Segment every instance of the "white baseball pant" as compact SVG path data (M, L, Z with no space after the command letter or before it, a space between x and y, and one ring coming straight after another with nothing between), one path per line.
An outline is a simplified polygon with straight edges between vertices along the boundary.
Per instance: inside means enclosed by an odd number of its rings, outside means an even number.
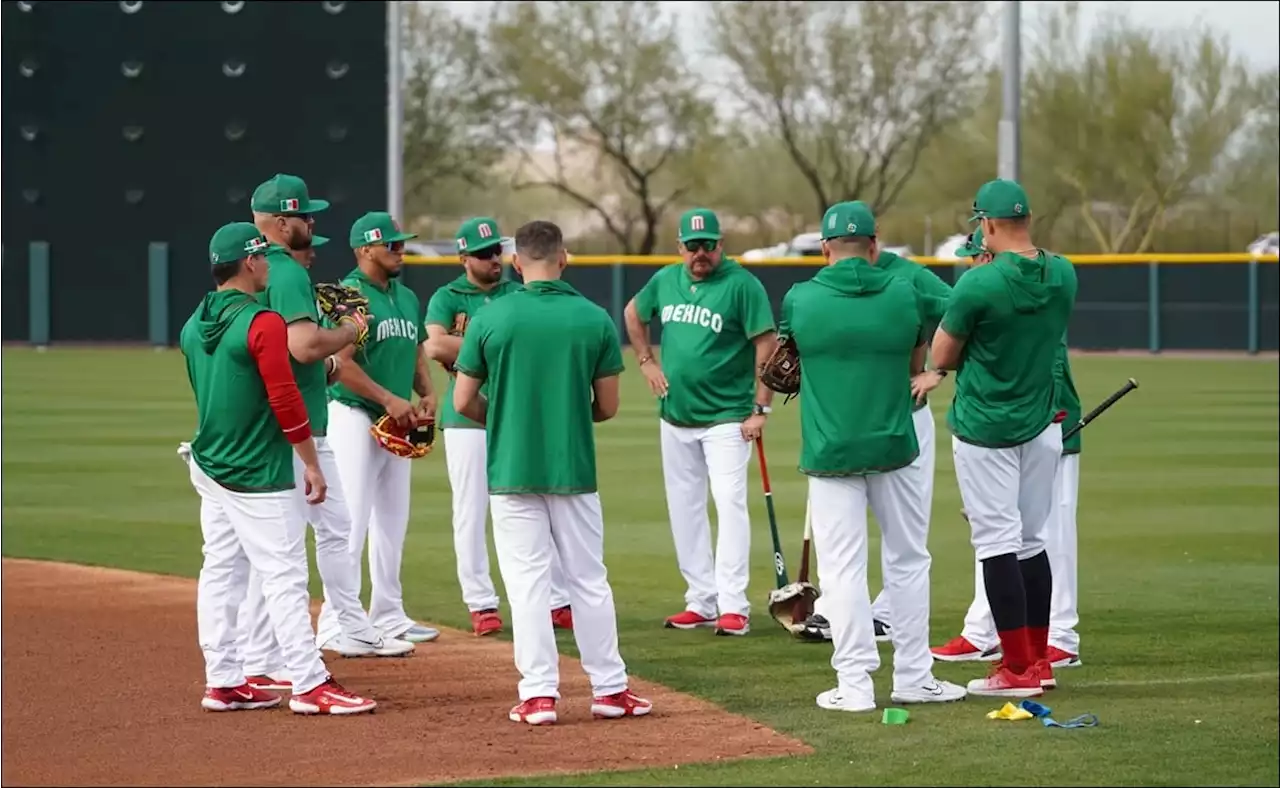
M369 431L374 421L363 411L332 400L328 405L329 419L327 438L332 449L351 518L349 548L355 567L357 589L363 585L363 557L367 540L371 581L370 603L368 613L371 624L386 637L397 637L415 624L404 609L401 575L402 559L410 514L411 460L397 456L381 448ZM322 607L317 629L321 636L339 631L336 606L327 601Z
M518 686L520 701L536 697L559 697L559 658L551 618L546 614L550 606L552 557L558 555L567 572L569 598L573 609L573 629L581 663L596 696L613 695L627 688L627 670L619 653L615 604L603 557L603 521L599 495L594 493L581 495L492 495L490 501L499 569L510 598L515 665L522 676Z
M920 545L927 545L928 529L931 517L936 459L936 424L930 408L926 405L913 412L912 417L920 453L912 465L919 468L921 472L914 478L920 485L919 490L922 508L926 515L923 525L924 531L920 539ZM872 618L892 627L891 601L887 592L887 584L882 581L882 587L872 603ZM887 578L891 571L887 553L881 549L882 578Z
M320 467L327 484L326 500L318 504L307 503L303 484L294 489L294 499L298 517L303 524L310 523L315 533L317 567L323 584L325 604L335 606L337 613L332 630L317 632L316 643L322 647L337 634L368 643L378 643L382 637L371 624L359 598L360 584L356 563L349 550L351 520L333 450L326 437L316 437L315 441ZM279 647L269 627L261 590L261 578L250 573L250 590L240 613L242 623L241 644L248 674L279 677L283 663ZM301 460L294 456L295 477L302 480L304 469Z
M491 577L486 539L486 525L489 506L486 431L482 429L451 427L443 430L446 465L452 493L452 521L457 575L464 602L471 612L496 609L499 604L499 598ZM570 604L564 575L559 556L552 554L550 609L556 609Z
M842 690L865 695L871 688L871 674L880 664L872 623L871 604L867 582L867 505L880 525L886 587L896 617L891 631L894 648L894 689L916 689L932 680L932 658L928 644L930 556L926 547L928 512L922 508L920 475L923 471L918 463L882 474L831 478L809 477L809 498L813 541L821 582L823 613L830 623L834 651L831 662Z
M707 619L726 614L749 615L750 605L747 595L751 535L747 488L752 444L744 440L738 422L707 427L679 427L661 420L660 437L666 499L679 569L687 585L685 597L686 608ZM716 508L718 533L713 554L707 496L708 484Z
M1071 654L1079 654L1080 641L1078 633L1078 558L1077 517L1079 478L1079 453L1062 455L1057 466L1055 482L1054 514L1050 521L1047 542L1053 582L1051 598L1049 645ZM976 561L974 598L966 614L962 636L978 649L987 651L999 643L985 591L981 561Z
M280 645L282 664L293 680L294 694L305 694L326 681L329 675L312 636L309 611L308 572L304 528L298 527L292 490L270 493L241 493L229 491L209 478L189 456L184 447L178 451L188 465L191 484L200 496L204 560L197 586L197 619L199 643L205 659L207 686L224 688L244 685L246 678L245 662L237 644L237 618L247 592L251 568L258 575L271 632Z

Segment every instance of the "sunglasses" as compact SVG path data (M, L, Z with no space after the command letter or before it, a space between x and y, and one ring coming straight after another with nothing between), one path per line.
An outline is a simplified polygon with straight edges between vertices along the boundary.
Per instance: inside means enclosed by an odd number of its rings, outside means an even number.
M482 260L492 260L496 258L500 258L502 254L502 249L501 245L496 245L471 253L471 257Z
M703 251L710 252L715 250L719 245L719 241L710 239L695 239L684 243L685 248L691 252L695 252Z
M396 241L385 244L386 248L393 253L400 253L404 251L405 245L405 241Z

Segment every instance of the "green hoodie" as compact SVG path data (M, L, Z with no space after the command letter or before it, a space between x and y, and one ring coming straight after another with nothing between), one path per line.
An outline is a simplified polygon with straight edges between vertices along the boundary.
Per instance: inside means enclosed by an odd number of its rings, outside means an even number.
M463 329L482 307L501 297L520 290L522 284L508 280L500 280L492 289L485 291L476 286L463 274L438 289L429 300L426 311L424 325L428 336L432 325L443 327L446 332L453 332L456 326ZM483 426L459 415L453 405L454 374L450 370L448 386L438 401L437 425L443 429L452 428L464 428L483 429ZM487 388L482 387L481 392L487 394Z
M197 429L191 445L192 459L213 481L234 492L269 492L293 489L295 483L291 449L269 404L265 387L248 347L248 332L254 317L266 310L254 296L235 289L208 293L180 331L180 347L185 357L189 381L197 404Z
M489 388L486 433L488 490L491 495L585 495L598 491L593 413L593 388L596 380L621 374L623 366L617 328L609 314L563 281L535 281L480 311L468 330L456 363L459 373L487 382Z
M655 273L632 301L640 320L647 324L656 317L661 322L661 365L669 386L667 395L658 401L660 419L680 427L702 427L741 422L751 415L756 397L756 338L776 329L772 307L764 286L752 272L726 256L711 274L702 280L694 280L683 263L667 265Z
M892 471L909 465L919 455L909 393L910 360L913 350L923 342L925 323L916 291L906 279L860 258L850 258L825 267L809 281L795 284L783 298L781 334L794 337L801 362L801 472L813 476L850 476Z
M945 283L927 267L893 253L882 251L877 258L876 266L888 272L906 279L914 288L920 303L926 341L930 341L944 313L951 294L951 286ZM913 409L918 410L928 406L927 398L917 403L912 397Z
M953 434L961 441L987 447L1012 447L1031 440L1051 424L1056 410L1056 388L1055 361L1075 302L1077 281L1073 265L1063 257L1042 251L1034 259L1007 252L999 255L990 263L969 270L957 282L941 326L949 335L966 341L948 421Z

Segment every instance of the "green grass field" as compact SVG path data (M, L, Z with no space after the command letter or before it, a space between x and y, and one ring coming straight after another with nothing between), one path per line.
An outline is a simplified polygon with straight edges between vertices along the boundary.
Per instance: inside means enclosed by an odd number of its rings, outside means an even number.
M1064 785L1277 784L1278 623L1277 366L1276 361L1085 357L1073 362L1086 409L1133 376L1142 386L1085 431L1079 515L1082 667L1058 672L1062 688L1042 698L1059 720L1092 711L1102 720L1096 729L1068 730L986 720L999 701L976 698L940 707L914 708L908 726L882 726L878 717L818 710L813 696L834 685L829 646L795 643L767 618L765 598L772 583L768 526L754 462L752 599L756 607L755 631L741 639L662 629L662 618L682 608L682 590L665 511L654 406L634 368L625 374L622 412L598 430L600 485L607 525L606 556L617 599L622 653L633 673L720 704L813 745L812 757L578 776L507 784L632 785ZM54 349L46 353L6 348L3 357L3 555L52 559L195 577L201 561L196 499L174 450L192 432L193 410L180 355L174 351ZM442 450L415 465L413 514L403 573L409 613L444 625L467 627L454 572L447 483ZM943 417L951 384L946 382L932 405L941 430L931 546L933 557L932 642L956 635L972 590L972 554L959 506ZM792 573L797 566L806 486L798 471L798 402L777 409L766 434L776 503ZM891 648L885 645L877 683L880 703L888 703ZM963 683L983 667L939 665L938 676Z

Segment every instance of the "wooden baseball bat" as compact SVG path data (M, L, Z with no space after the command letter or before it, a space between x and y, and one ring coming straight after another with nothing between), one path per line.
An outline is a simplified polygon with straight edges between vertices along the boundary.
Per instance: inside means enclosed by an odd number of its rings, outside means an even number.
M802 583L809 582L810 555L812 530L810 505L807 501L806 505L805 524L801 559L798 577L798 581Z

